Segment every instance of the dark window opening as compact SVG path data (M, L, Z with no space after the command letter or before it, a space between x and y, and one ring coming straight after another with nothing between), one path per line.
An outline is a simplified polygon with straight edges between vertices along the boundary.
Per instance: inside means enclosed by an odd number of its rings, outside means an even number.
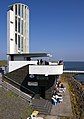
M40 86L39 89L39 93L42 98L45 98L45 87L44 86Z
M13 24L13 22L11 21L9 22Z
M20 18L18 18L18 31L20 34Z
M14 57L15 56L11 55L11 61L14 61Z
M23 34L23 20L21 20L21 34Z
M17 17L15 17L15 31L17 31Z
M23 37L21 37L21 51L23 51Z
M15 32L15 44L17 44L17 34Z
M24 57L25 62L26 61L30 61L32 59L29 57Z
M12 37L10 40L13 41Z
M17 15L17 5L15 5L15 15Z
M22 6L22 19L23 17L23 4Z
M20 35L18 35L18 48L20 51Z
M18 14L20 17L20 4L18 7Z
M26 60L29 61L31 60L30 57L26 57Z

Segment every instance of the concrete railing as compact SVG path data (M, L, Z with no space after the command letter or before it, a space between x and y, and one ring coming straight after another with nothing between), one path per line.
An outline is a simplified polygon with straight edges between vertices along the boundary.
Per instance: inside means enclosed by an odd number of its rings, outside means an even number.
M20 68L27 65L32 64L36 65L37 63L37 61L9 61L9 72L11 72Z
M63 73L63 65L52 65L54 66L50 65L29 65L29 74L33 74L46 75L46 76L51 75L59 75Z

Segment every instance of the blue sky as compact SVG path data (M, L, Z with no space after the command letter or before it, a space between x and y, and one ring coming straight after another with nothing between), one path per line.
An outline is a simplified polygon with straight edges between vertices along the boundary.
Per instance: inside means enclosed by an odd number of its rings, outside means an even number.
M6 16L8 8L9 5L14 3L16 2L20 2L28 5L30 10L30 51L33 52L50 52L56 60L60 59L73 61L73 60L80 61L84 61L84 0L0 0L0 59L6 59L6 43L7 39L6 35L7 29L7 25Z

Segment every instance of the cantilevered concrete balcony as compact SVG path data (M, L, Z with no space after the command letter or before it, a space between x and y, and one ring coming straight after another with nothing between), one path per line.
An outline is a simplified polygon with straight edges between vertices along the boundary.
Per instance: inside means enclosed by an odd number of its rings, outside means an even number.
M63 73L63 65L61 64L59 65L29 65L29 74L35 74L48 76L49 75L59 75Z
M53 75L59 75L63 73L63 64L53 63L48 63L47 65L43 64L45 65L40 64L42 65L38 64L40 65L38 65L37 61L9 61L9 72L11 72L18 69L27 65L29 65L29 74L46 75L44 76Z

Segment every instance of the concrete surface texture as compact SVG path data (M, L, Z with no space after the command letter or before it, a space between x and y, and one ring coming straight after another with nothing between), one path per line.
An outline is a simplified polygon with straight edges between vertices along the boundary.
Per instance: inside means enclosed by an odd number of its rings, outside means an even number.
M66 91L62 93L63 97L63 102L60 103L55 106L53 104L51 111L51 115L62 116L71 116L72 114L72 110L71 105L70 96L68 88L68 84L67 83L63 83L66 88Z

